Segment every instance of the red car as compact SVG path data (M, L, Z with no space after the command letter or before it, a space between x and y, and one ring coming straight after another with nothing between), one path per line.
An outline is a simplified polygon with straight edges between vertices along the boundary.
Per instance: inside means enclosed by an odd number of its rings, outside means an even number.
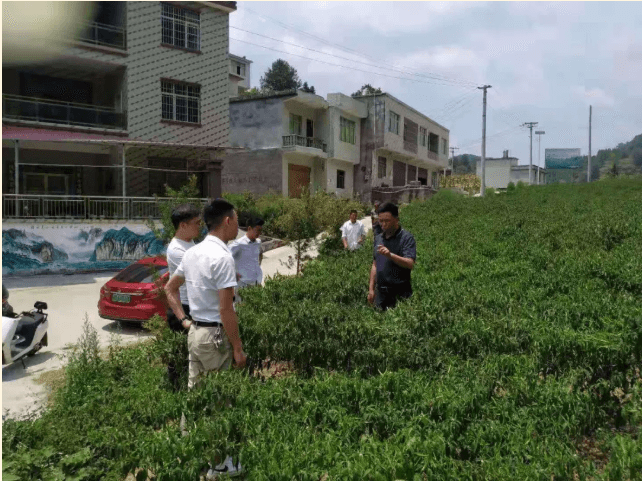
M142 259L122 270L101 288L98 309L100 317L106 319L131 322L143 322L149 320L154 314L158 314L166 320L167 304L161 289L169 278L168 266L165 257L157 256Z

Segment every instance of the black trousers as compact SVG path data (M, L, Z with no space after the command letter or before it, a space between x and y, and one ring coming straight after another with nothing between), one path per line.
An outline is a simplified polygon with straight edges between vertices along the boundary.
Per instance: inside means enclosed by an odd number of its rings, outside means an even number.
M167 372L169 381L175 391L179 390L180 371L179 373L173 358L177 355L181 353L171 353L167 368ZM179 332L187 335L188 330L184 329L171 308L167 312L167 318L170 329L175 332ZM186 315L190 313L189 305L183 304L181 305Z
M376 286L375 293L375 306L382 311L395 307L398 299L409 299L412 295L412 287L409 285L391 286Z

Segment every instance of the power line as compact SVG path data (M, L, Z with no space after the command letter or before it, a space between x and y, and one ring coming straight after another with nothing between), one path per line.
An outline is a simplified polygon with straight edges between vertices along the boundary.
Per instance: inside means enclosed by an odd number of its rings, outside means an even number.
M276 23L286 29L293 30L331 46L333 46L347 52L351 52L362 57L368 58L377 62L380 62L380 60L370 56L341 45L332 43L322 38L309 33L275 19L268 17L257 12L246 6L245 5L245 10L265 19ZM477 85L470 81L454 79L437 74L431 73L439 80L465 84L471 87ZM407 67L401 66L403 68L411 72L414 70Z
M412 81L410 82L415 82L429 84L450 86L445 83L439 83L419 80L406 77L399 77L388 75L382 73L369 71L343 65L332 63L317 59L312 58L289 52L279 50L232 37L229 39L270 50L288 55L290 55L309 60L352 70L391 78Z
M380 69L394 71L408 75L411 75L429 78L434 80L445 81L447 80L440 78L437 76L433 76L405 71L392 67L384 67L333 54L314 49L268 36L247 30L238 27L230 26L230 28L268 39L288 45L336 58L353 62ZM452 80L454 85L468 86L470 84L465 81Z

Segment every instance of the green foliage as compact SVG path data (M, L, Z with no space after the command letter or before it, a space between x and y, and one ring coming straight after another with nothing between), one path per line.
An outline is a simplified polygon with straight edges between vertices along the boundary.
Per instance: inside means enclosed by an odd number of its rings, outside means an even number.
M477 161L481 159L481 157L475 155L469 154L463 154L454 157L453 162L453 174L476 174L477 168Z
M372 87L372 85L368 83L369 84L364 84L360 89L350 95L353 97L364 96L370 95L381 94L384 92L380 88L376 88Z
M301 90L308 93L314 94L316 93L315 90L314 86L308 86L307 80L305 83L304 81L302 88L301 86Z
M300 277L270 279L263 288L248 288L238 311L244 348L252 358L248 369L209 375L199 387L189 392L168 390L165 361L182 356L184 338L172 339L158 320L149 324L155 339L136 347L112 349L106 359L94 356L92 334L86 333L80 355L68 367L65 385L57 395L55 404L38 419L3 422L3 479L122 479L139 468L161 480L196 480L216 454L237 453L247 471L246 480L297 479L461 480L638 479L641 468L642 377L642 180L619 178L590 184L554 185L473 199L442 192L425 202L405 206L400 213L402 225L416 236L418 256L413 275L414 297L381 314L366 303L368 274L372 261L372 239L362 250L333 252L309 262ZM288 376L265 377L265 359L292 361L297 369ZM284 207L291 219L316 208L310 197ZM602 451L603 468L579 447L587 437ZM182 437L178 420L184 411L190 435Z
M301 88L302 83L298 75L297 70L286 61L281 59L277 59L260 79L261 91L276 92Z
M509 183L507 186L507 193L514 193L516 189L516 187L514 183L513 182L509 182Z
M161 213L161 226L160 230L152 219L148 220L147 225L157 238L163 240L164 244L169 244L175 233L175 229L171 220L172 211L179 205L187 203L191 203L197 208L201 208L201 200L198 198L199 192L197 185L198 179L194 174L180 189L176 190L167 185L165 187L166 191L165 196L170 199L160 201L156 195L158 206ZM198 242L203 239L195 239Z

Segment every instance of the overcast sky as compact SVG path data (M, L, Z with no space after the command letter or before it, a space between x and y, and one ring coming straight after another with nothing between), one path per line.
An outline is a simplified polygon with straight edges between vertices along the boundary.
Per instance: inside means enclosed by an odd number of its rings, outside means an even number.
M459 147L457 155L464 153L481 154L482 92L475 87L488 83L487 137L486 156L499 158L505 148L523 164L529 163L529 131L520 125L526 122L538 122L536 129L547 132L541 138L541 159L544 164L544 148L581 148L582 154L588 154L589 105L593 106L592 150L614 147L642 132L642 3L638 2L313 2L239 2L236 12L230 15L230 53L252 59L251 84L258 87L260 78L275 59L283 58L296 68L301 79L314 86L318 95L339 92L349 95L366 83L379 87L450 129L450 145ZM533 135L533 163L538 161L537 136Z

